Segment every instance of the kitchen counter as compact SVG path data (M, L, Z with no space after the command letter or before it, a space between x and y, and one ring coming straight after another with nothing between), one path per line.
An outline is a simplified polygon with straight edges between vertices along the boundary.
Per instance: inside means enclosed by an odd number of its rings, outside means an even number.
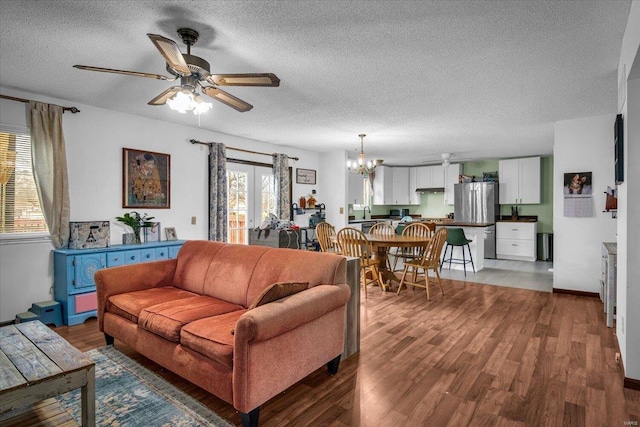
M441 225L445 226L462 227L486 227L491 226L496 224L494 223L473 223L459 222L454 221L450 222L442 223Z
M446 227L460 227L464 232L466 238L471 240L469 245L469 249L472 255L476 272L482 270L484 267L484 251L485 228L495 225L493 223L487 224L468 224L456 221L449 223L437 224L437 228ZM453 257L461 260L463 258L462 251L463 247L453 247ZM452 264L450 269L463 270L464 266L462 264ZM474 274L470 264L467 264L467 274ZM442 267L449 268L449 264L445 263ZM465 248L465 254L468 259L468 255ZM444 247L441 255L441 259L444 252Z

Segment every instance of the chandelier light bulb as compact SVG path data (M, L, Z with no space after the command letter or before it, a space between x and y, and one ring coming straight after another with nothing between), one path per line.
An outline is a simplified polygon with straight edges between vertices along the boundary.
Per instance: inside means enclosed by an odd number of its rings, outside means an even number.
M361 133L359 136L361 140L361 147L358 160L347 160L347 168L350 173L356 174L360 174L364 176L371 174L377 166L383 163L383 160L365 160L365 157L363 145L363 139L366 135Z

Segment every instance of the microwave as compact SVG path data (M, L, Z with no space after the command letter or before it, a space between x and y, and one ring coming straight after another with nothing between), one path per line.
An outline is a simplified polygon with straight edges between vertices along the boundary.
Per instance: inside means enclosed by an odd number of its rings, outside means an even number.
M401 217L409 216L409 210L408 208L405 208L401 209L391 209L390 212L390 217L398 217L403 218Z

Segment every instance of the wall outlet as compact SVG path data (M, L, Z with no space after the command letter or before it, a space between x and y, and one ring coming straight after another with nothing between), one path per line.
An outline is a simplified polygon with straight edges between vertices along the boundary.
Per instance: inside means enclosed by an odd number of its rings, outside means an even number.
M339 213L342 214L344 214L344 207L340 207L339 209Z
M191 219L191 223L192 225L196 225L196 216L192 216Z

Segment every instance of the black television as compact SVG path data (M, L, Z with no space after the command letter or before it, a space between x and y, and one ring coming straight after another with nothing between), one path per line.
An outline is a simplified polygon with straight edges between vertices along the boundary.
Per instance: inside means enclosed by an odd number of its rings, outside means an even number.
M624 155L623 118L622 114L617 114L614 127L614 146L615 168L615 184L621 184L624 180Z

